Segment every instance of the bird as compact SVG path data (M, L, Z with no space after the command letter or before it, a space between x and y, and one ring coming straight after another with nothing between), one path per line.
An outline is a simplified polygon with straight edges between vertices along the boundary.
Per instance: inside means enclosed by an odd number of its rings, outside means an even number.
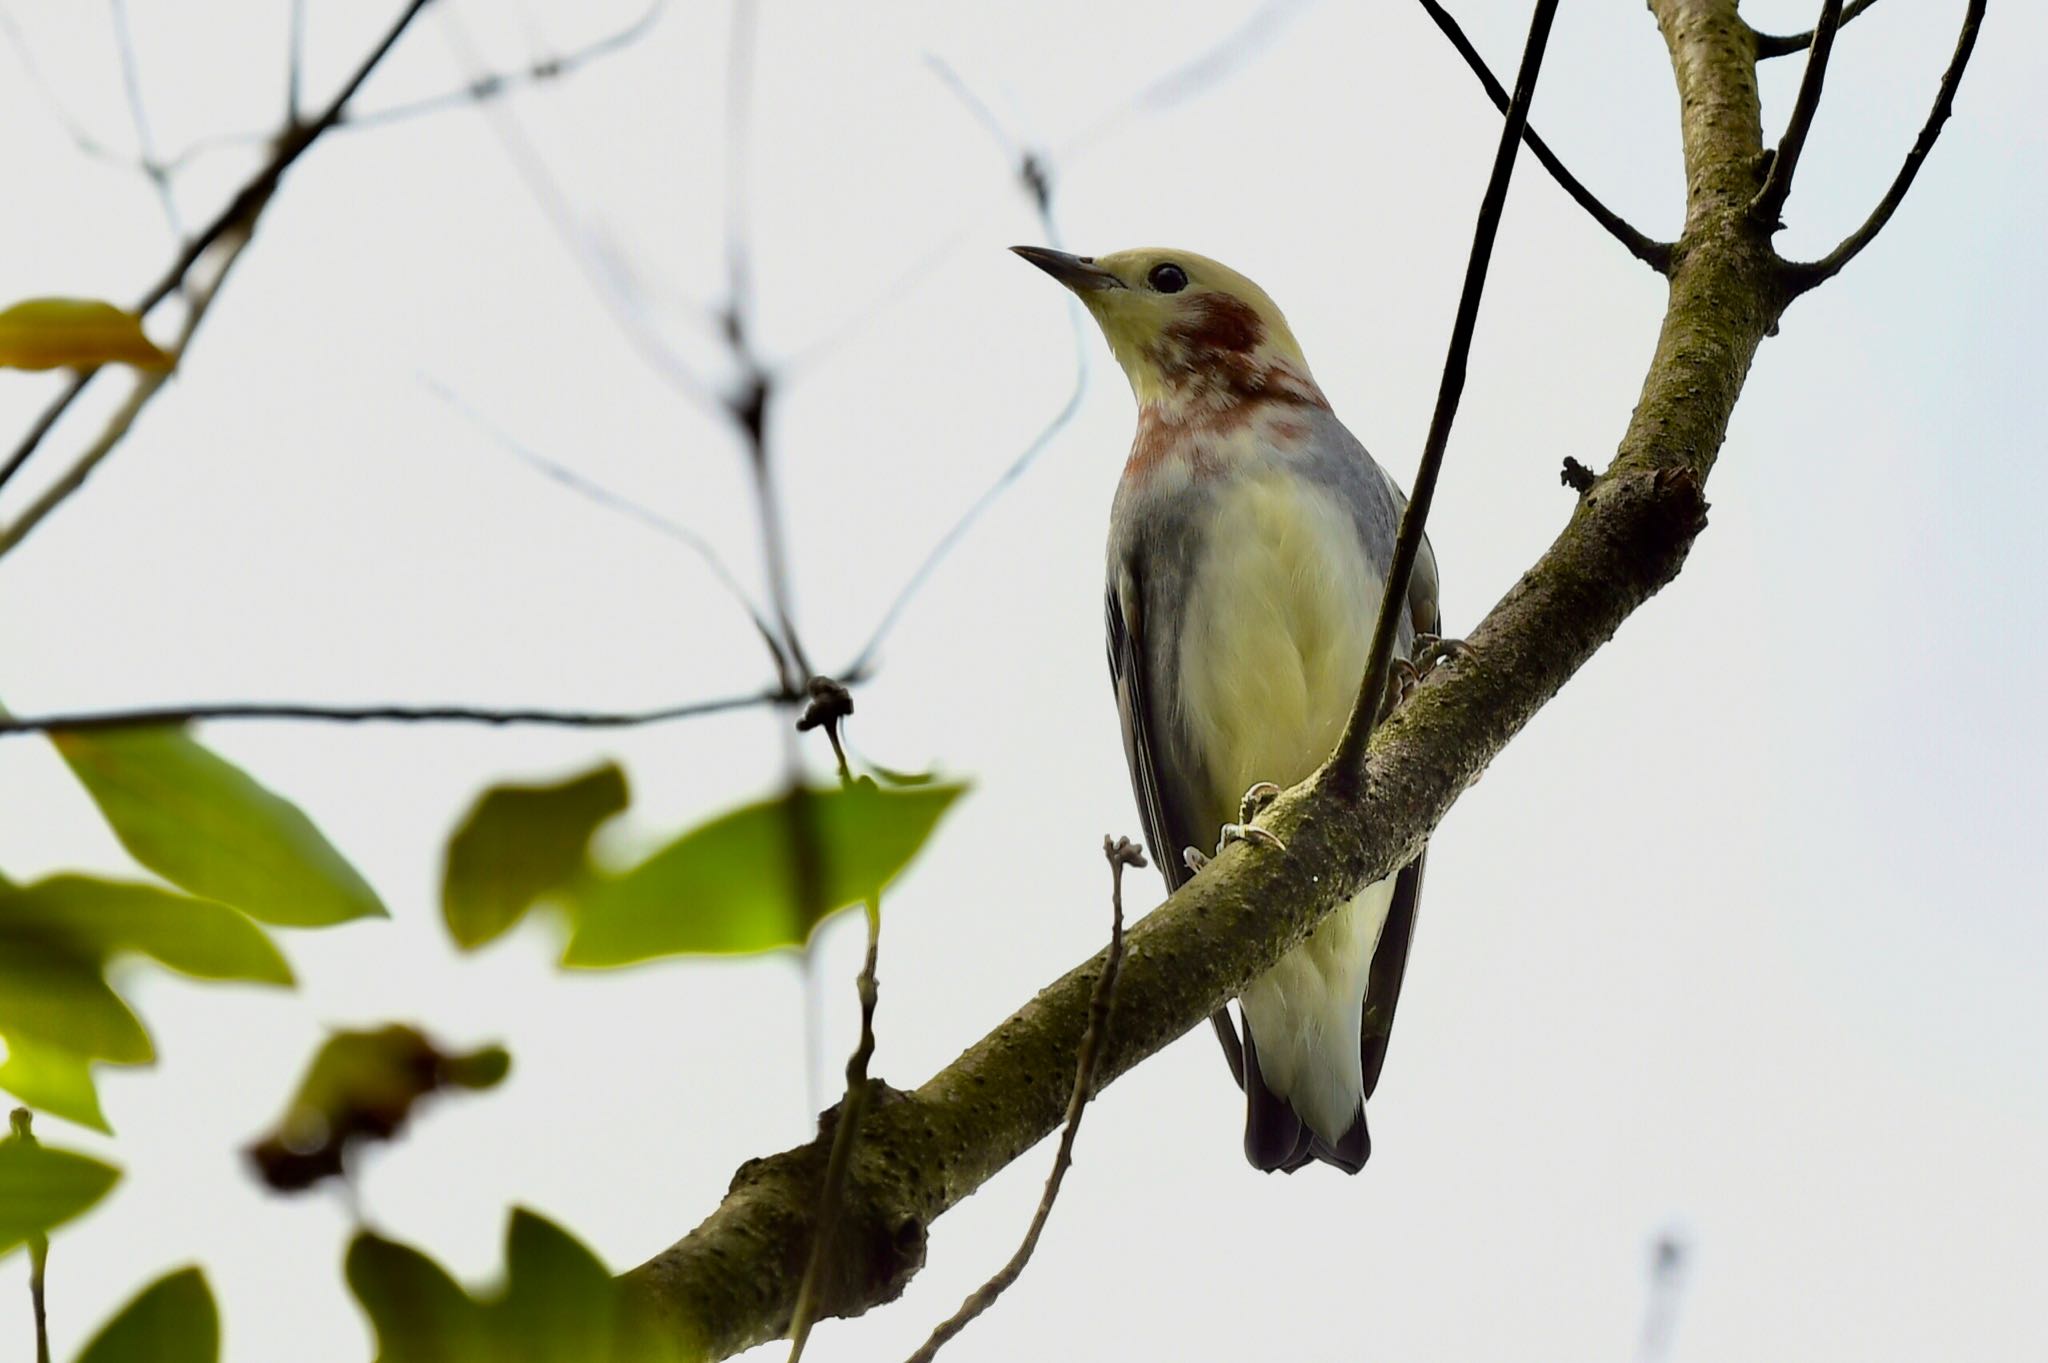
M1105 611L1109 665L1140 819L1170 893L1198 871L1208 839L1278 841L1250 821L1273 794L1311 775L1334 750L1359 691L1406 501L1399 487L1334 414L1282 313L1262 288L1217 261L1186 251L1149 247L1093 257L1025 245L1011 249L1073 292L1090 313L1129 380L1137 405L1137 429L1111 506ZM1257 1170L1294 1172L1316 1161L1356 1174L1372 1150L1364 1112L1381 1072L1414 927L1424 862L1415 861L1361 891L1238 996L1242 1043L1225 1005L1211 1021L1246 1100L1244 1155ZM1428 647L1440 631L1437 561L1424 541L1398 619L1397 657Z

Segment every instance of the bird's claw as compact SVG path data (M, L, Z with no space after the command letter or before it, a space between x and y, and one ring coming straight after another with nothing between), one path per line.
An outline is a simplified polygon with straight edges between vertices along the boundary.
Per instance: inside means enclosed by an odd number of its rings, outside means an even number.
M1461 639L1442 637L1427 633L1418 633L1414 639L1412 666L1419 678L1428 674L1438 666L1447 662L1454 664L1478 660L1479 654L1477 648Z
M1240 801L1240 824L1250 824L1280 796L1282 790L1276 783L1261 780L1247 789Z
M1280 852L1286 852L1285 843L1278 835L1255 824L1243 823L1227 823L1221 827L1217 849L1218 857L1232 842L1248 842Z
M1198 874L1205 868L1211 858L1197 848L1190 846L1183 849L1181 855L1184 864L1191 873Z

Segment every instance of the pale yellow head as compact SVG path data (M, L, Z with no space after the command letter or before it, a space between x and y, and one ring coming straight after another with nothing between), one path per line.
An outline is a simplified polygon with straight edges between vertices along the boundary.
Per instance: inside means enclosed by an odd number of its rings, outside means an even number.
M1264 397L1317 395L1302 352L1280 310L1259 286L1221 263L1191 252L1165 248L1140 248L1098 257L1082 257L1035 247L1014 247L1014 251L1069 287L1092 313L1142 405L1213 408Z

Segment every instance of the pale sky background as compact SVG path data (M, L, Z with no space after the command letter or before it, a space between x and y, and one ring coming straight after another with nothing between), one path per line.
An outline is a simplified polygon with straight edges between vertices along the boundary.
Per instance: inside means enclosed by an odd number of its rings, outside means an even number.
M1998 3L1945 138L1893 226L1845 275L1797 305L1759 355L1709 492L1713 517L1686 570L1519 737L1442 825L1365 1173L1261 1177L1241 1161L1240 1101L1208 1036L1187 1037L1102 1096L1033 1267L947 1358L1629 1360L1638 1346L1653 1238L1673 1231L1691 1247L1672 1360L2022 1360L2048 1354L2048 1002L2040 510L2048 147L2038 81L2048 12ZM686 551L533 475L424 382L439 383L522 442L698 529L755 586L759 556L736 442L640 362L480 113L467 109L324 141L293 172L173 385L89 486L0 567L0 694L15 710L228 698L637 706L755 688L766 672L744 616ZM795 374L773 416L805 639L828 666L851 655L915 561L1064 399L1074 364L1064 296L1002 248L1042 237L1001 150L925 62L945 57L1021 139L1057 149L1059 225L1075 250L1180 244L1239 266L1280 300L1342 417L1404 482L1419 450L1498 117L1415 4L1304 4L1250 61L1182 102L1073 142L1252 13L1246 4L765 3L749 163L761 338L777 358L845 333ZM197 1259L222 1302L233 1363L359 1361L369 1336L338 1275L351 1218L339 1197L264 1197L236 1152L275 1117L324 1026L415 1019L452 1044L503 1040L516 1062L503 1090L437 1106L360 1180L368 1218L479 1284L498 1272L506 1208L535 1206L625 1269L708 1213L740 1161L807 1137L802 977L791 959L678 963L565 979L547 920L467 960L446 944L435 900L441 840L478 788L622 758L636 790L620 853L769 787L780 739L760 713L623 733L220 724L204 737L304 806L383 892L393 920L285 935L298 993L199 985L139 966L122 977L164 1058L153 1071L101 1071L114 1141L44 1118L43 1135L125 1167L118 1192L54 1242L50 1295L60 1360L146 1280ZM1104 831L1137 833L1099 640L1102 534L1133 416L1123 381L1092 334L1083 409L903 617L852 727L860 751L977 783L887 904L877 1073L912 1087L1105 939ZM1548 543L1571 510L1560 459L1606 463L1641 384L1663 290L1523 158L1432 525L1451 630L1471 626ZM679 2L641 46L504 106L664 336L715 378L701 306L719 297L726 8ZM146 182L77 153L11 54L0 56L0 295L134 296L173 247ZM1669 66L1641 5L1566 5L1533 119L1597 193L1649 232L1677 229L1682 182ZM1951 49L1962 0L1890 0L1844 32L1781 242L1816 255L1863 218L1912 140ZM272 125L282 104L284 0L132 0L142 87L159 147ZM817 1360L899 1359L1011 1252L1039 1192L1048 1145L934 1226L930 1264L900 1303L816 1333ZM633 5L440 0L362 95L366 110L462 82L464 37L509 66L628 22ZM0 869L134 872L45 743L0 740ZM67 104L104 142L132 144L111 28L100 4L19 0L8 7ZM310 0L313 99L356 63L396 5ZM860 928L849 918L826 934L826 1093L852 1041ZM1521 50L1525 5L1468 0L1455 8L1504 75ZM202 222L253 161L248 150L207 156L179 184L185 220ZM117 381L0 498L9 519L93 432ZM26 1262L0 1264L0 1360L30 1356ZM62 379L0 373L7 443ZM1800 69L1766 66L1767 117L1783 121ZM1754 4L1760 28L1805 28L1816 5Z

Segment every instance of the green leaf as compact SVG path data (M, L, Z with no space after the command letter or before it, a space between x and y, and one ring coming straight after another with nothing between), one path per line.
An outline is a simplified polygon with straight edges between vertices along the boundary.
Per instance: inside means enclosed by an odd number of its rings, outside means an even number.
M175 727L101 732L56 732L50 737L127 850L144 865L191 893L228 904L263 922L291 926L322 926L386 913L375 893L302 811Z
M377 1336L379 1363L653 1363L678 1363L703 1356L701 1345L677 1336L675 1323L636 1318L618 1281L595 1255L564 1231L531 1211L515 1208L508 1229L504 1286L486 1296L472 1296L424 1254L366 1232L358 1234L347 1255L347 1277Z
M169 367L173 359L148 339L139 317L103 301L48 297L21 301L0 312L0 367L41 370L59 367L90 367L117 361L155 370Z
M575 928L565 955L565 964L581 967L616 966L670 954L742 953L802 945L823 917L878 893L919 851L943 814L967 787L956 783L892 792L862 784L847 788L800 789L729 812L684 834L630 871L594 880L578 897Z
M71 1051L27 1041L15 1034L6 1038L7 1057L0 1065L0 1089L12 1093L30 1106L99 1131L112 1134L101 1107L92 1076L90 1060Z
M7 1059L0 1067L0 1086L35 1106L101 1130L108 1128L92 1082L92 1059L139 1065L155 1058L146 1030L104 977L109 958L130 953L144 954L171 968L197 977L289 985L291 970L261 928L231 907L152 886L61 874L25 887L0 886L0 1037L7 1045Z
M493 1045L464 1055L444 1052L415 1028L395 1024L372 1031L346 1031L333 1034L316 1054L276 1131L248 1148L248 1156L265 1182L282 1191L296 1191L343 1172L345 1159L352 1148L364 1141L389 1139L402 1128L422 1099L449 1087L483 1091L502 1081L509 1069L509 1053Z
M35 1236L39 1236L83 1213L105 1196L118 1179L120 1171L80 1153L43 1146L31 1140L17 1137L0 1142L0 1255L4 1255Z
M81 1057L105 1059L128 1064L142 1064L154 1059L154 1049L142 1025L102 977L100 963L59 946L31 938L15 938L0 932L0 1037L22 1037L34 1044L63 1049Z
M214 1300L201 1269L189 1266L162 1277L130 1301L126 1307L95 1336L78 1358L78 1363L217 1363L220 1347L220 1322Z
M379 1363L481 1363L486 1356L483 1345L481 1311L460 1286L425 1254L363 1231L353 1240L346 1257L346 1278L376 1333Z
M464 950L479 947L510 929L536 900L570 889L589 871L589 840L601 824L627 807L629 797L624 775L615 764L610 763L553 785L500 785L485 791L467 813L448 843L442 890L443 915L451 935Z
M263 930L242 913L222 903L191 897L145 884L115 882L68 874L51 877L24 889L0 893L0 933L32 934L47 940L72 944L82 953L101 959L122 952L139 952L172 969L200 978L291 985L290 967Z

